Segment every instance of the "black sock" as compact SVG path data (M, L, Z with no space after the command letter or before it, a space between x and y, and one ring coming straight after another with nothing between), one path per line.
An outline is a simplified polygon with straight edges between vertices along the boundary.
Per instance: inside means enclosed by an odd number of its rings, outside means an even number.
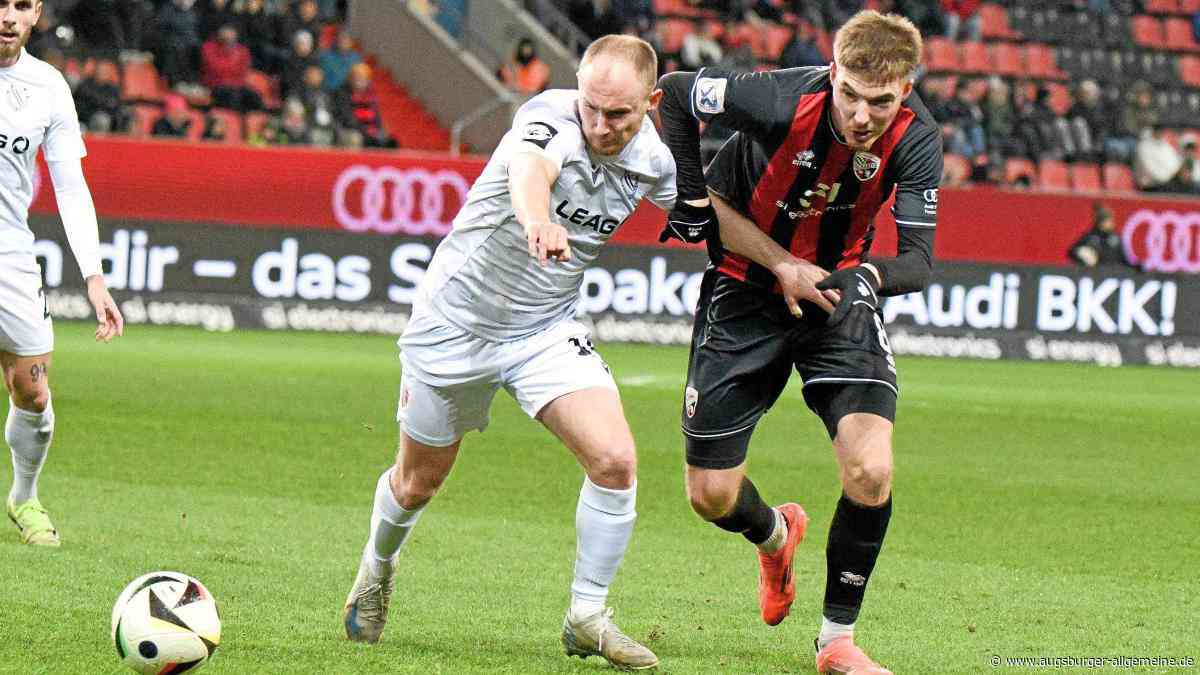
M824 616L835 623L854 624L860 611L868 581L877 559L892 511L892 498L879 507L868 507L855 503L843 494L838 503L830 529L826 552L827 562L827 577L824 604Z
M710 522L722 529L732 532L740 533L748 540L756 545L760 544L767 540L773 532L776 524L776 517L773 509L762 500L754 484L744 476L735 504L729 513Z

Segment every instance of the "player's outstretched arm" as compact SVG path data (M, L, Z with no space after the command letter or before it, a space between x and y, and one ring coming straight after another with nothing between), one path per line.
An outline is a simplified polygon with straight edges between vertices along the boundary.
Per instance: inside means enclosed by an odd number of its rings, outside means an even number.
M123 335L124 320L105 283L100 262L98 226L94 204L84 176L80 159L47 162L60 214L68 242L87 285L87 293L96 315L97 325L95 336L97 341L109 342L113 337Z
M509 185L512 203L516 217L526 232L530 254L544 267L548 259L563 261L569 260L571 256L566 228L550 219L550 195L552 186L560 171L554 163L541 155L533 152L520 152L513 157L509 166Z
M832 313L834 304L814 286L830 274L822 268L793 256L715 193L710 193L712 203L718 217L722 244L725 249L743 256L771 270L776 276L786 303L792 314L798 317L802 315L798 300L807 300Z

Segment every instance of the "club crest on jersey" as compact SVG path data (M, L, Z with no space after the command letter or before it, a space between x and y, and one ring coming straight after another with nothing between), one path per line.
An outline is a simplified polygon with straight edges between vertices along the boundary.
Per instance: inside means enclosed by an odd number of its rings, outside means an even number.
M685 390L685 408L686 414L689 419L694 417L698 402L698 391L689 385Z
M695 107L700 112L710 114L718 114L724 112L724 104L727 82L725 78L702 78L697 79L695 86Z
M10 105L14 110L20 110L28 103L30 96L30 89L14 84L9 88L7 98Z
M853 161L853 168L855 176L862 182L868 181L875 177L880 167L882 162L881 158L868 152L859 151L854 154Z
M623 181L626 187L633 192L634 197L637 198L640 185L639 175L630 171L626 171L623 177Z
M522 132L522 140L532 143L544 149L557 134L557 130L548 124L541 122L531 122L525 126Z
M792 162L793 165L809 169L813 169L814 167L813 161L815 158L815 154L810 148L797 153Z

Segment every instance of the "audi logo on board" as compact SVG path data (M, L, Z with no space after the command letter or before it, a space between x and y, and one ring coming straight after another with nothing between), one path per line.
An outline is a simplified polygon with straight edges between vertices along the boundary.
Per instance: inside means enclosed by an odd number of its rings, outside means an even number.
M1123 246L1129 260L1146 271L1171 273L1176 272L1200 273L1200 212L1157 211L1148 209L1142 209L1132 214L1127 220L1122 231Z
M349 231L395 234L443 236L450 231L454 217L465 202L470 185L462 175L450 170L400 169L388 166L374 167L359 164L346 168L334 184L332 198L333 213L340 226Z

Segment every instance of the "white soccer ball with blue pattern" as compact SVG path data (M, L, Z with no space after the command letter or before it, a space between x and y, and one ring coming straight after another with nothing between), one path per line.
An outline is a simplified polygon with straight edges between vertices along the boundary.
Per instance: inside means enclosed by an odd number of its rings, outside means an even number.
M144 675L165 675L195 671L210 660L220 641L221 624L216 603L207 588L197 579L177 572L159 571L138 577L123 590L113 607L111 637L118 655L127 666Z

